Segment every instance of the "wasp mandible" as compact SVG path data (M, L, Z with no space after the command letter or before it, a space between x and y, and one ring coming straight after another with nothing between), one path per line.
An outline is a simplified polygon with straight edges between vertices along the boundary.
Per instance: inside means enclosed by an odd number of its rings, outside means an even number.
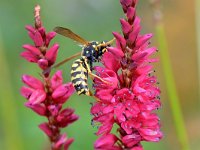
M93 81L95 77L96 78L97 78L103 82L110 84L98 76L92 73L93 63L96 62L100 61L103 54L107 51L107 47L111 46L115 39L113 39L107 42L105 41L100 42L94 41L89 42L73 32L70 29L62 27L55 27L54 30L57 33L64 36L69 38L77 42L82 45L82 52L80 52L66 59L54 66L52 67L55 68L72 59L78 56L80 56L80 58L74 61L71 68L71 81L78 95L85 94L83 95L93 96L91 90L90 92L87 82L88 78L88 74Z

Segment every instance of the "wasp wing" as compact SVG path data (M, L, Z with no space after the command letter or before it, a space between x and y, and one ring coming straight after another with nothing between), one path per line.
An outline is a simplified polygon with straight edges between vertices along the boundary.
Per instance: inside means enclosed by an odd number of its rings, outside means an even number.
M56 27L55 26L54 31L59 34L69 38L83 45L88 45L89 43L89 42L73 32L69 29L68 28L60 27Z

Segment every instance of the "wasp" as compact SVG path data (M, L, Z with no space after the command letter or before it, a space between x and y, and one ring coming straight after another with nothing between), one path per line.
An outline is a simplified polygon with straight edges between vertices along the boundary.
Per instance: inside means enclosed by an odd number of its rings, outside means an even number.
M68 61L78 56L80 56L80 58L74 61L71 68L71 81L78 95L84 94L85 95L89 96L93 96L91 91L90 91L87 83L88 79L88 77L89 75L91 79L97 78L103 82L110 84L98 76L92 73L93 65L94 62L96 62L100 61L103 54L107 51L107 47L111 46L115 39L113 39L107 42L107 41L98 42L96 41L88 41L71 31L70 29L62 27L55 27L54 30L57 33L61 35L71 39L77 42L81 45L82 45L82 51L66 59L54 66L54 68L59 66Z

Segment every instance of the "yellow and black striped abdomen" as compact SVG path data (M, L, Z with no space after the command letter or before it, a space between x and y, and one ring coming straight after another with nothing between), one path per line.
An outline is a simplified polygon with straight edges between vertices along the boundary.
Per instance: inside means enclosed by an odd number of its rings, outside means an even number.
M89 89L87 84L88 76L88 72L86 68L86 66L84 60L78 59L72 64L71 73L71 79L72 83L78 94L79 95L83 94L88 95L89 95Z

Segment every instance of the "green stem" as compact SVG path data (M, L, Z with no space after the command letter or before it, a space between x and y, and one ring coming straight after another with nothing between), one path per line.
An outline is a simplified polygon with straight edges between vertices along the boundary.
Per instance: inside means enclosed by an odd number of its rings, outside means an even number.
M197 53L198 67L198 80L199 90L198 88L199 96L200 99L200 0L196 0L195 3L195 10L196 24L196 35L197 39L196 37L197 41ZM200 104L200 101L199 102Z
M161 56L161 60L163 67L164 75L166 83L167 93L168 91L170 105L172 112L173 117L176 131L177 133L178 139L181 145L181 149L184 150L190 150L189 145L188 139L185 126L181 108L178 95L177 94L175 82L173 75L172 69L169 56L168 49L165 32L164 27L165 26L161 23L157 23L156 28L156 34L159 45L160 52Z
M16 108L17 108L16 104L17 100L15 98L13 90L13 86L11 82L11 78L9 70L9 67L6 60L4 52L3 43L1 37L1 32L0 34L0 57L1 71L0 84L0 112L1 118L0 122L3 126L1 127L4 134L4 140L3 138L4 143L2 142L4 148L2 149L9 150L20 150L24 149L21 147L23 147L21 135L19 129L19 123L17 115L17 111Z

